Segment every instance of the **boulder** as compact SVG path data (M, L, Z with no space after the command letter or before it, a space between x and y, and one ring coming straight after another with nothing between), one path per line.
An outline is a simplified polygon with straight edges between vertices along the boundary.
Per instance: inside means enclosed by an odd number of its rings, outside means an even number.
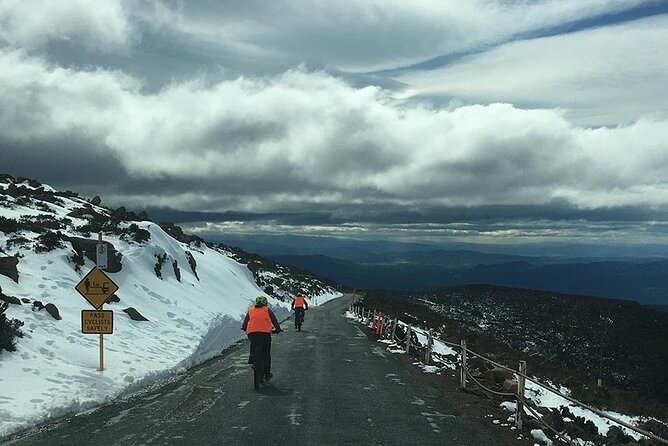
M19 262L19 258L12 256L7 257L0 257L0 274L10 278L15 282L18 283L19 277L17 266Z
M120 302L120 298L115 294L114 294L110 296L105 303L113 303Z
M90 202L92 205L99 206L101 203L101 199L97 194Z
M499 368L498 367L487 371L483 372L483 378L489 381L499 385L503 384L505 380L513 380L513 374L509 371L505 369Z
M517 381L513 379L505 379L502 384L502 388L503 392L513 393L517 393L518 385Z
M139 321L149 321L149 320L139 313L135 308L131 307L130 307L123 310L125 312L129 315L132 320Z
M59 313L58 309L55 305L51 303L47 303L44 308L53 318L57 320L61 320L62 318Z

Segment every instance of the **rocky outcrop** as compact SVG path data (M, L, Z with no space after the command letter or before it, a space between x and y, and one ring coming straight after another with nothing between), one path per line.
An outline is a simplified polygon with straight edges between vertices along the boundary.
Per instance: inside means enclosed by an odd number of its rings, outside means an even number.
M71 243L76 253L75 259L79 258L79 256L84 256L95 263L97 254L96 255L97 240L74 237L66 237L65 239ZM116 250L113 244L107 242L108 265L105 271L111 273L121 272L122 267L122 254Z
M17 266L19 262L19 258L12 256L7 257L0 257L0 274L10 278L17 284L19 280L19 276Z
M200 280L197 273L196 268L197 265L195 260L194 257L190 251L186 251L185 253L188 259L189 267L190 265L191 270L199 282L199 280Z
M155 256L157 260L155 265L154 268L155 273L158 278L162 279L162 267L166 261L167 259L167 255L168 254L165 253L161 254L155 254Z
M181 282L181 276L180 269L178 265L178 261L176 260L175 259L172 263L175 275L178 281Z
M21 300L16 297L12 296L5 295L0 288L0 300L9 303L9 304L22 305L22 304Z

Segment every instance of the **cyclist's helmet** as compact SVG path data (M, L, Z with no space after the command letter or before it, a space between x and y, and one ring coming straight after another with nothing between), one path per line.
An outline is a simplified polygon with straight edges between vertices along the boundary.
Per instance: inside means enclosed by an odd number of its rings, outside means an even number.
M269 305L268 304L267 298L265 296L259 295L261 296L257 296L255 300L256 305L265 306Z

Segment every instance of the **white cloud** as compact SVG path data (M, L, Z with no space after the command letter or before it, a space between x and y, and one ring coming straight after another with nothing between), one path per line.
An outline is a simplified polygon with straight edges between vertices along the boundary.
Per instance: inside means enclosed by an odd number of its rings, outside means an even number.
M592 129L576 126L560 113L550 110L523 110L507 104L465 106L446 111L394 103L379 88L354 88L334 77L318 72L290 71L279 76L264 78L242 78L210 84L194 81L173 84L154 94L143 93L138 82L120 73L101 70L81 71L61 68L15 52L0 52L0 65L7 68L0 73L0 141L34 141L67 135L84 135L120 162L128 174L137 181L163 179L181 183L184 208L214 210L224 202L229 209L263 212L314 205L326 210L342 204L387 202L410 207L433 205L541 204L564 198L581 207L637 205L664 206L668 203L668 184L663 174L668 166L668 119L646 119L621 127ZM3 146L2 166L11 166L15 155ZM39 155L44 162L62 155L53 150ZM71 177L76 172L62 172Z
M125 6L128 2L121 0L90 1L80 0L57 1L53 0L32 0L28 2L19 0L1 0L0 5L0 41L4 41L15 48L32 48L39 47L50 41L75 41L84 47L108 51L113 51L125 48L132 37L132 27L128 16L129 10Z
M546 38L511 43L443 68L430 71L414 71L401 76L400 80L410 85L406 95L440 95L469 103L507 102L530 108L564 108L570 120L587 125L610 125L633 122L646 115L662 118L668 117L668 106L664 98L665 87L668 83L668 59L662 56L668 53L668 18L662 16L630 23Z

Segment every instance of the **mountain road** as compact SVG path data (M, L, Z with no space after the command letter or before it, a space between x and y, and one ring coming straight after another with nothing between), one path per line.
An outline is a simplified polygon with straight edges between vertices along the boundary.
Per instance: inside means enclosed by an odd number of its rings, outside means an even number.
M392 354L368 329L345 315L351 296L346 296L308 310L302 332L294 330L292 318L282 322L283 332L272 337L272 381L257 391L253 389L252 368L247 364L249 341L239 342L217 357L195 367L162 387L130 397L82 414L50 423L5 439L2 445L24 446L85 445L102 444L106 446L153 445L331 445L354 444L377 445L466 445L477 446L534 444L525 437L519 441L516 432L493 423L482 406L476 409L476 397L457 390L451 379L448 386L434 384L436 375L423 373L405 354Z

